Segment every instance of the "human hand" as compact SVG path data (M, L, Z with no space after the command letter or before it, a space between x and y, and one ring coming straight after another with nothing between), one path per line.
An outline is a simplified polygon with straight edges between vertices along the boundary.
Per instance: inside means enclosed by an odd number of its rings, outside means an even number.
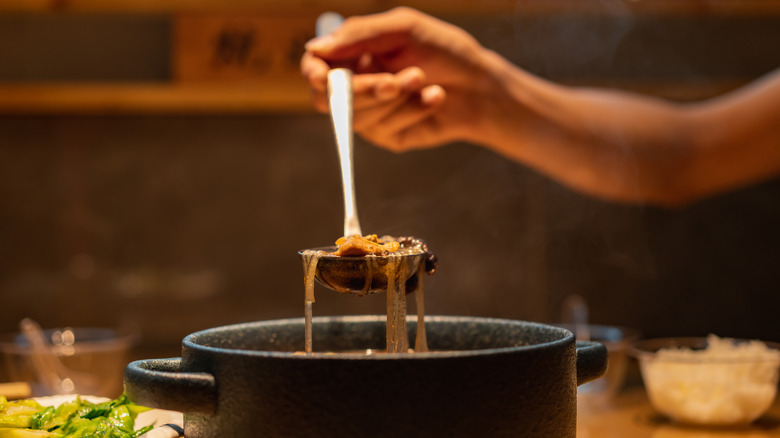
M486 51L466 31L409 8L397 8L385 13L349 18L332 34L309 41L301 63L301 71L311 85L315 107L320 111L327 112L327 71L333 67L348 67L355 73L353 81L354 105L354 130L368 140L391 150L400 151L438 145L446 142L473 137L479 127L484 96L493 84L484 60Z

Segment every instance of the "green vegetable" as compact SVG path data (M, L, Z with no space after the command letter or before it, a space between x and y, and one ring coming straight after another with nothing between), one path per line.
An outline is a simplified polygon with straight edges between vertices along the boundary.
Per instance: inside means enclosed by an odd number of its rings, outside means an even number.
M44 438L53 437L56 436L49 432L36 430L26 429L4 428L0 428L0 438Z
M72 401L64 403L56 407L45 407L33 400L8 401L5 397L0 396L0 438L136 438L152 429L152 425L134 431L134 422L137 414L148 409L134 404L123 394L120 398L100 403L92 403L77 397Z

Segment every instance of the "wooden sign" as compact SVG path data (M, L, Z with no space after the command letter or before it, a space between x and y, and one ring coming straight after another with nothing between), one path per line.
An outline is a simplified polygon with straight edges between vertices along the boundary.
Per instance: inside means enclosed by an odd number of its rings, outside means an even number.
M314 36L316 16L228 16L182 15L175 18L174 23L172 60L174 79L181 83L193 81L223 82L280 80L285 81L301 81L299 66L304 44Z

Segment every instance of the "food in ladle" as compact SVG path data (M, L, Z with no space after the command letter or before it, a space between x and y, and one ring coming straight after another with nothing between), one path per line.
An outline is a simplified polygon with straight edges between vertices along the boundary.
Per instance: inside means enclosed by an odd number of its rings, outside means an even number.
M415 351L419 352L428 351L424 325L423 284L421 277L424 272L431 274L437 269L437 259L422 240L412 237L395 238L388 236L379 238L375 235L362 236L356 235L341 238L336 241L337 247L333 252L318 250L301 251L304 269L305 299L305 353L312 353L312 305L314 301L314 279L317 274L318 264L323 257L329 256L357 258L365 258L369 266L376 264L379 256L383 261L383 271L386 278L387 308L387 326L386 331L387 353L410 353L406 332L406 292L418 291L417 300L418 321L415 345ZM370 268L364 275L363 283L369 287L376 272ZM405 259L411 255L424 257L423 261L418 260L412 268ZM409 269L416 269L415 273L410 273ZM367 290L358 295L366 295Z
M397 241L391 240L385 241L378 238L376 234L365 236L356 235L340 238L335 242L338 247L334 254L340 256L354 256L377 255L385 255L397 252L401 247Z
M404 255L409 254L425 254L424 271L430 275L434 273L438 266L438 260L435 254L429 251L427 244L421 239L409 236L401 237L383 236L380 238L375 234L363 236L357 235L346 237L342 237L336 240L337 249L330 254L343 257L350 256L386 256L392 254Z

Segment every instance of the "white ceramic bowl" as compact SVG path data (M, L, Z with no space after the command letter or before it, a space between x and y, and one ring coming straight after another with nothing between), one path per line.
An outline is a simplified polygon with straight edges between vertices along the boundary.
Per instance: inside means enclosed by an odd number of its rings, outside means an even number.
M780 345L755 341L720 338L711 335L706 338L663 338L638 341L633 343L630 353L638 359L643 380L652 406L659 412L680 423L711 426L733 426L747 424L760 417L771 405L776 395L780 365Z

